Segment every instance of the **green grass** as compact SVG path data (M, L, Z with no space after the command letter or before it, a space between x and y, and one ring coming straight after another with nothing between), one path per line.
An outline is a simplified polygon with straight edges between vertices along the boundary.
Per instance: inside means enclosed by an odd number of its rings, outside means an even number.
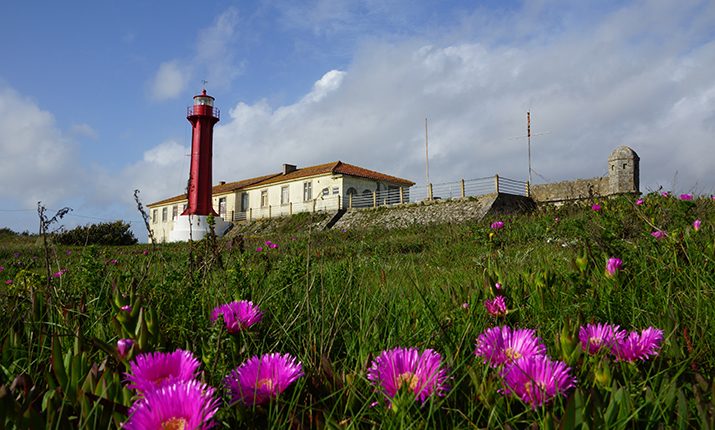
M715 201L703 198L688 201L652 194L642 206L625 197L600 202L600 212L581 206L544 207L532 214L502 218L505 228L495 231L489 227L494 220L391 230L307 231L312 219L305 213L261 229L259 235L185 244L139 245L128 247L59 247L49 249L51 274L68 269L61 277L47 277L41 239L6 234L0 242L0 312L8 322L0 327L0 422L9 428L117 428L135 394L121 385L127 363L112 349L120 337L140 338L143 351L189 349L202 363L202 379L223 394L221 380L251 356L273 352L288 353L300 359L305 375L275 400L261 407L230 406L223 401L216 416L217 428L532 428L715 428L715 357L715 262ZM503 395L501 377L474 355L475 339L488 328L498 325L535 329L553 359L567 362L578 386L544 406L533 409L520 400ZM365 376L375 356L394 347L434 348L450 372L450 392L421 404L406 398L390 409ZM633 363L617 362L609 357L580 354L578 327L590 322L619 324L625 330L641 330L651 326L664 330L665 340L657 357ZM264 313L264 320L239 336L230 336L209 321L213 307L235 300L252 300ZM482 302L494 296L496 282L502 283L509 314L497 320L487 315ZM614 278L604 276L606 262L609 257L622 258L625 269ZM133 304L135 312L124 318L120 306ZM649 234L658 229L668 233L660 242ZM700 232L691 227L695 218L702 221ZM279 245L274 249L264 245L269 240Z

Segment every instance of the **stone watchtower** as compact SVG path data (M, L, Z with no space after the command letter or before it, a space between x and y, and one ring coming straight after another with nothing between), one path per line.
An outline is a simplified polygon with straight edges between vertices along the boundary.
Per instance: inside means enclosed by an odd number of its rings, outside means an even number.
M626 146L621 146L613 151L608 159L609 171L609 190L608 194L633 193L639 193L639 163L640 159L633 149Z

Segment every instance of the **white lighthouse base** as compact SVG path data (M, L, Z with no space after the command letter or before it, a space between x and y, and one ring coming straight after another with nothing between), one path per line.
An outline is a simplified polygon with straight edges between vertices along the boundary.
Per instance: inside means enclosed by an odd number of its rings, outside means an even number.
M176 242L194 240L202 240L206 234L210 232L210 228L206 221L207 216L201 215L184 215L178 216L174 223L173 229L169 234L169 242ZM231 223L224 221L220 216L214 216L215 223L214 228L215 233L219 238L226 232Z

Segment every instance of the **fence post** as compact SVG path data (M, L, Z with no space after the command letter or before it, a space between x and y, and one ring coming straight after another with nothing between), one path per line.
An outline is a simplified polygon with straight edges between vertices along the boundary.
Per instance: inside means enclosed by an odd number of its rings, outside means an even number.
M293 214L292 207L292 202L289 202L289 214L291 215Z
M461 179L461 196L462 198L466 197L465 190L465 183L464 179Z
M499 174L495 175L495 191L498 195L499 191L499 179L498 175Z
M377 207L377 190L376 190L374 191L373 192L373 208Z
M526 197L530 197L530 184L528 180L526 183Z
M271 218L272 217L271 210L272 212L272 207L270 204L268 207L268 218Z
M248 215L249 213L248 220L251 221L252 221L253 217L252 216L252 208L249 208L249 210Z
M235 220L235 212L233 209L231 212L231 222L234 222Z
M312 208L312 212L315 213L315 211L317 199L314 199L313 202Z
M404 204L404 198L403 187L401 187L399 188L400 204Z
M349 209L352 209L353 207L353 194L349 194Z
M429 185L428 183L428 187L429 199L430 201L433 200L433 190L431 182Z

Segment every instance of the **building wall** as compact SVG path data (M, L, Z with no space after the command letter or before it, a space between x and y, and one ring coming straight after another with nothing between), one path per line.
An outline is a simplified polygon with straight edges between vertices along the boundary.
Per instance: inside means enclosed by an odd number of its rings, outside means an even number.
M571 200L587 198L597 196L607 195L609 192L609 177L601 177L603 178L583 179L545 184L535 184L530 187L530 195L535 201L544 202L551 202Z

